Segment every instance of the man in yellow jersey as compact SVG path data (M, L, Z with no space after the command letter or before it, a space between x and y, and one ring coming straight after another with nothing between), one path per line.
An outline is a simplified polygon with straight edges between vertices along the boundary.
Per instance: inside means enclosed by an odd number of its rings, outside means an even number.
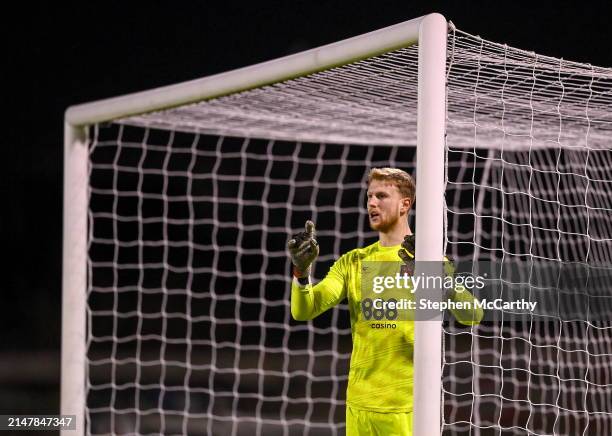
M370 227L378 232L379 240L370 246L349 251L336 261L324 279L313 286L310 280L311 265L319 254L319 248L315 238L315 226L310 220L306 222L305 231L293 236L288 243L288 248L294 267L293 271L294 277L291 294L291 311L294 318L303 321L312 319L347 298L350 314L353 344L348 381L346 419L347 436L375 435L386 436L412 435L412 406L414 323L410 321L372 322L370 316L372 307L362 304L362 274L366 274L368 262L381 262L402 264L402 260L413 268L414 250L414 238L408 223L408 214L415 200L415 184L411 176L402 170L393 168L375 168L370 171L368 179L367 204ZM456 318L465 325L478 324L482 318L482 309L453 312ZM465 301L474 299L469 292L457 292L453 290L448 298Z

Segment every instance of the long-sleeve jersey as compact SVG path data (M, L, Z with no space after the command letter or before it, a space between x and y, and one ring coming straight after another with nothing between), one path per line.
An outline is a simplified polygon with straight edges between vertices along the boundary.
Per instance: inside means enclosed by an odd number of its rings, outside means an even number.
M294 282L292 286L291 299L291 309L293 317L297 320L310 320L347 298L350 314L353 348L351 357L347 393L347 405L355 409L392 413L412 411L413 364L414 338L414 321L390 321L378 322L369 317L363 317L361 302L362 298L361 291L362 268L370 262L397 262L398 270L402 263L397 253L401 245L386 247L377 242L364 248L351 250L338 259L333 265L325 278L314 286L309 284L303 287ZM482 312L469 311L469 313L453 312L459 321L465 324L477 324L482 318ZM466 291L452 297L464 301L473 300L472 295Z

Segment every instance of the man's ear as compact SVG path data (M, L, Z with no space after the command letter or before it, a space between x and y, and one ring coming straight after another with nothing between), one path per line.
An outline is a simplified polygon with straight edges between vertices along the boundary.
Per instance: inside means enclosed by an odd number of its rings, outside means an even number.
M401 206L402 212L408 213L408 212L410 209L412 204L410 198L407 197L402 199L402 208Z

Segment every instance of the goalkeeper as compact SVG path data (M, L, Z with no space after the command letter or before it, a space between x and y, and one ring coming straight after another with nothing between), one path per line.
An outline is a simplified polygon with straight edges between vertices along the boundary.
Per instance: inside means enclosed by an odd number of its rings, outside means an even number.
M346 400L346 420L347 436L366 435L412 435L412 399L414 322L384 321L385 325L393 324L393 328L375 328L379 323L366 322L361 304L361 274L363 261L397 262L398 266L404 263L409 270L414 269L414 237L408 224L408 214L415 200L415 184L411 176L401 170L393 168L376 168L371 170L368 177L367 206L370 227L378 232L379 238L374 244L347 252L335 262L324 279L313 286L310 277L311 267L319 253L314 224L310 221L306 222L305 231L293 236L287 244L292 261L294 278L291 294L291 311L294 318L300 321L310 320L347 298L349 307L353 341ZM478 324L482 318L482 310L453 311L458 321L467 325ZM461 301L474 300L470 292L452 292L450 298Z

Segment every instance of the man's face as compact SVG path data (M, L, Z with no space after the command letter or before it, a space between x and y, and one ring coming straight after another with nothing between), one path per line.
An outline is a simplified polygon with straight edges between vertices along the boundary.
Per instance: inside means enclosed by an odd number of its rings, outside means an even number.
M367 193L367 205L370 227L374 230L382 232L387 232L397 224L401 217L407 213L410 206L410 199L402 197L397 186L395 184L379 180L373 180L369 185Z

